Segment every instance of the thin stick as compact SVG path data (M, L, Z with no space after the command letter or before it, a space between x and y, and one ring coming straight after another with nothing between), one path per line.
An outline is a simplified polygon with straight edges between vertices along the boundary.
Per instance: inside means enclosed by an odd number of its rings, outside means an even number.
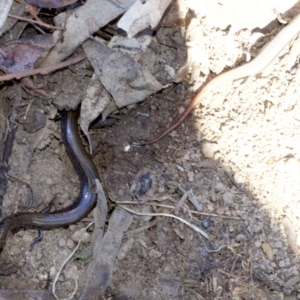
M38 68L31 70L27 70L10 74L8 74L0 76L0 82L2 81L6 81L14 79L14 78L19 79L28 76L40 74L44 75L59 69L66 67L70 65L75 64L85 59L86 55L83 53L78 55L63 62L50 66L49 66Z
M119 204L132 205L142 205L140 204L147 205L151 205L161 207L169 208L171 209L175 209L175 207L170 205L159 204L150 202L144 203L139 203L131 201L116 201L115 203ZM189 210L190 213L194 214L207 216L216 217L227 219L236 220L242 220L240 217L228 216L221 215L212 213L195 211L193 210Z
M121 205L120 206L121 208L131 213L142 216L164 216L177 219L185 224L190 227L197 232L201 234L206 238L209 239L209 237L206 232L205 232L196 226L181 218L171 214L163 213L140 213L127 208Z
M82 239L82 237L81 237L78 242L77 246L75 248L72 252L62 264L58 272L55 277L52 288L52 292L54 296L57 300L59 300L58 296L56 294L56 284L62 271L65 266L73 256L79 247L81 243ZM73 299L73 298L77 291L78 287L78 282L79 272L76 276L75 281L75 288L71 295L66 299L70 300ZM93 221L87 225L82 233L87 231L87 230L90 226L94 224L94 221Z
M17 16L19 15L8 14L8 17L16 19L30 23L32 23L37 24L41 26L49 29L60 30L66 30L62 27L56 27L49 24L45 23L41 21L36 21L25 17Z

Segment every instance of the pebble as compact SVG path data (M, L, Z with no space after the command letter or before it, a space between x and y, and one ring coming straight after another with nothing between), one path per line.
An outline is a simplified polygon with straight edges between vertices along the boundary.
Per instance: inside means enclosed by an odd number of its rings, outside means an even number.
M75 280L77 276L78 272L78 269L76 265L72 265L74 266L70 267L70 269L66 270L64 274L66 279L71 279Z
M183 157L182 159L185 160L190 160L190 153L187 152Z
M52 183L52 179L48 177L47 179L46 177L46 183L47 185L51 185Z
M48 275L47 272L44 271L43 273L38 273L37 276L38 277L40 281L44 281L48 279Z
M77 230L77 226L75 225L70 225L69 228L72 232L73 231Z
M232 225L229 225L228 231L231 233L233 233L235 231L236 227Z
M212 223L210 219L209 218L205 218L202 222L203 227L207 229L207 228L211 227Z
M256 242L255 240L255 244L254 242L255 247L260 248L262 244L262 242L258 240Z
M243 234L238 234L235 238L235 240L239 242L247 240L246 236Z
M234 197L234 195L228 192L225 192L223 195L223 199L225 204L229 204L228 205L233 203Z
M177 169L182 172L185 170L179 165L176 165Z
M67 243L66 241L67 246L69 249L73 249L75 244L73 240L69 238L68 240L67 238Z
M36 254L36 260L39 261L43 258L43 255L41 251L39 249Z
M242 184L246 182L246 179L240 174L236 173L235 172L234 179L237 184Z
M56 274L57 272L54 266L53 265L50 269L50 273L49 271L50 275L50 277L53 278Z
M154 249L151 249L149 252L149 256L153 258L160 258L162 255L162 253Z
M24 234L22 238L23 242L24 240L25 245L30 245L30 243L31 243L33 239L32 234L31 236L28 232L24 232Z
M282 268L286 266L285 262L286 261L282 260L278 263L279 267L281 267Z
M194 172L192 171L190 171L187 173L188 179L191 183L194 179Z
M30 253L30 251L27 255L27 261L30 266L33 270L37 270L40 266L40 261L37 260L36 256L28 254Z
M216 214L223 215L225 211L225 210L224 206L220 206L218 207L216 212L218 213Z
M22 247L19 245L14 245L10 248L10 252L9 252L11 256L17 256L21 254L22 252Z
M82 230L78 230L74 232L71 236L71 238L73 241L78 243L79 241L80 239L82 243L85 244L89 243L91 239L90 234L86 232L82 232Z
M160 193L165 193L166 191L165 186L159 186L158 191Z
M119 189L117 193L119 197L123 197L124 195L125 194L123 189Z
M60 238L58 242L59 247L65 247L66 243L66 242L65 238Z
M27 264L25 264L22 269L22 271L27 278L31 278L33 277L33 273L31 267Z
M221 191L225 190L225 187L223 183L219 182L218 181L215 187L216 192L217 191Z
M277 241L277 243L276 241L273 247L276 248L282 248L283 246L282 242L281 241Z
M262 249L263 251L266 255L269 260L272 261L274 260L274 255L271 247L269 243L264 242L262 245Z
M150 216L145 214L150 214L152 213L152 207L150 206L143 206L142 209L142 213L146 215L143 215L145 216L140 217L146 222L149 222L153 217L154 216Z

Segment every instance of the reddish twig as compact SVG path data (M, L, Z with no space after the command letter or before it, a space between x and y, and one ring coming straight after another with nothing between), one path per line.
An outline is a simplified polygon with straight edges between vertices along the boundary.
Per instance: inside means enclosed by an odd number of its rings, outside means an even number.
M59 63L55 65L43 67L31 70L27 70L10 74L8 74L0 76L0 82L2 81L6 81L14 79L19 79L28 76L40 74L44 75L56 70L60 69L79 62L86 58L86 55L83 53L78 55L63 62Z

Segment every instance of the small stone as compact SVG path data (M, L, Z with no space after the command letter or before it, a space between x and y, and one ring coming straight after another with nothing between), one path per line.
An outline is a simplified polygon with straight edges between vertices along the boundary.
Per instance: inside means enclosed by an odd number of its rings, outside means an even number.
M225 210L224 206L219 206L217 209L217 214L222 215L224 214Z
M166 192L165 186L160 186L158 189L158 193L160 193L161 194Z
M73 240L69 238L66 243L68 248L71 249L73 249L75 244Z
M123 189L119 189L117 193L119 197L123 197L124 195L124 190Z
M281 241L277 241L276 243L275 241L274 248L282 248L283 246L282 242Z
M79 230L77 230L71 235L71 239L75 242L78 243L78 242L81 238L83 233Z
M282 268L286 266L285 261L283 260L281 260L278 265L278 266Z
M225 204L229 204L228 205L233 203L234 197L234 195L228 192L225 192L223 195L223 199Z
M65 271L65 275L64 273L66 279L71 279L75 280L77 276L78 272L78 269L76 265L73 265L69 270Z
M246 236L243 234L238 234L235 238L236 241L241 242L247 240Z
M193 171L189 171L187 174L189 180L191 183L194 179L194 175L195 175Z
M56 274L57 272L54 266L53 265L50 269L50 273L49 271L50 275L50 277L53 278Z
M297 275L295 276L299 275L299 271L298 270L294 270L292 271L293 275Z
M30 243L31 243L33 239L32 235L31 235L27 232L25 232L22 238L23 242L24 240L25 245L30 245Z
M10 253L11 256L16 256L21 254L22 252L22 247L19 245L13 245L10 249L9 253Z
M59 247L65 247L66 243L66 240L64 238L60 238L58 242Z
M27 278L32 278L33 276L33 271L29 265L27 264L25 264L22 269L22 271Z
M262 249L263 251L266 255L269 260L272 261L274 260L274 255L271 247L269 243L264 242L262 245Z
M48 273L46 272L42 272L44 273L38 273L37 276L38 277L40 281L44 281L48 279Z
M203 227L207 229L207 228L211 227L212 223L210 219L209 218L205 218L202 222Z
M242 184L246 182L246 180L243 176L242 174L235 173L234 178L235 182L238 184Z
M85 244L90 243L91 241L91 234L87 232L84 232L82 236L82 243Z
M208 158L213 158L215 153L215 150L212 144L206 143L205 142L202 146L202 150L204 155Z
M184 171L183 167L179 166L181 165L176 165L177 169L182 172Z
M223 183L221 182L217 182L216 186L215 187L216 192L217 191L221 191L225 190L225 187Z
M190 153L187 152L187 154L186 152L182 159L185 160L190 160Z
M72 232L73 231L77 230L77 226L75 225L70 225L69 228Z
M262 242L258 240L256 242L255 240L255 244L254 242L255 247L260 248L262 244Z
M162 253L154 249L151 249L149 252L149 256L153 258L160 258L162 254Z
M238 217L237 211L236 210L232 210L232 216L234 217Z
M86 232L82 232L81 230L78 230L74 232L71 237L73 241L78 243L79 241L80 239L82 243L85 244L89 243L91 239L90 234Z
M43 258L43 255L41 251L37 251L36 256L36 260L39 261Z
M52 179L48 177L47 179L46 177L46 181L47 185L51 185L52 183Z
M231 233L233 233L235 231L236 227L237 226L229 225L228 231Z

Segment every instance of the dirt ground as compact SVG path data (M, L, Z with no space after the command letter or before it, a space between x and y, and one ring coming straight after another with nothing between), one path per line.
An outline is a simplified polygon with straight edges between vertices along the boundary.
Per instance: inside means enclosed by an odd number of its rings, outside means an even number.
M160 92L147 98L143 103L124 108L113 114L117 121L113 126L90 130L93 149L93 160L97 167L108 199L109 211L107 223L112 212L120 203L139 213L172 213L196 225L209 235L209 240L191 228L174 218L162 216L135 216L124 238L113 268L112 280L101 299L121 300L133 299L300 299L300 223L299 219L300 137L300 103L298 59L300 51L300 41L298 37L263 73L244 81L223 85L206 98L177 130L155 144L137 148L131 143L151 140L175 121L200 86L221 72L243 64L247 55L255 56L260 50L284 25L273 19L262 25L258 22L247 26L238 22L229 27L203 15L214 9L202 2L202 13L197 13L194 0L187 3L190 10L186 18L174 23L175 8L170 9L158 28L150 48L159 54L156 64L166 63L178 71L186 63L189 50L191 68L177 83L173 83ZM5 214L27 209L32 211L43 209L55 196L54 207L60 208L72 202L79 190L78 180L61 141L60 124L53 120L57 110L52 104L58 92L73 94L81 93L93 73L88 62L84 61L74 68L36 79L38 83L48 92L47 97L31 95L17 83L1 84L1 101L8 103L16 95L21 95L21 109L9 172L10 177L3 210ZM77 231L92 221L93 214L70 227L45 232L43 240L30 253L29 245L37 233L32 230L20 230L9 238L0 259L10 271L8 276L0 276L0 289L5 290L48 290L62 263L75 247L78 240ZM75 279L90 259L92 231L88 231L76 255L67 265L56 286L64 298L73 291ZM143 174L150 176L152 184L145 194L138 196L137 187ZM282 17L299 14L300 9L294 6ZM265 33L263 38L253 37L252 30ZM240 12L238 6L229 9L233 17ZM196 30L189 30L189 36L184 35L192 21ZM180 200L185 201L181 209L175 209ZM69 86L65 83L73 80L77 83ZM15 295L9 299L20 299Z

